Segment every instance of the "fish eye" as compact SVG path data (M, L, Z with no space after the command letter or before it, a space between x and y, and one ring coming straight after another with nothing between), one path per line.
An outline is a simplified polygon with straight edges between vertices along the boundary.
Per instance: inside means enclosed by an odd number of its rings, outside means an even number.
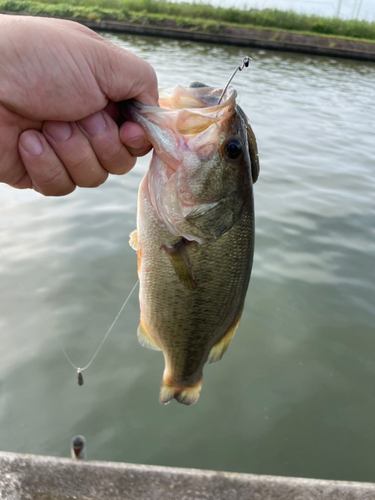
M237 139L230 139L225 145L225 152L226 156L230 159L236 159L241 155L242 151L242 143Z

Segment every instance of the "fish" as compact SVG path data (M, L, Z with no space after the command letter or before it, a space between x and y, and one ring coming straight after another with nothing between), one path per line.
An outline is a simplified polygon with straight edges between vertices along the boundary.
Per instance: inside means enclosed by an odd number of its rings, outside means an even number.
M139 187L137 215L137 229L130 234L130 245L137 251L139 280L140 322L137 333L140 345L163 352L165 367L158 401L164 405L175 399L186 406L198 401L202 386L203 365L220 360L230 344L240 321L252 269L254 246L254 214L253 185L259 176L259 160L256 140L247 116L236 102L237 92L231 85L218 105L223 87L211 87L195 81L191 86L159 90L159 107L148 106L136 101L130 102L127 111L131 119L141 125L154 149L150 166Z

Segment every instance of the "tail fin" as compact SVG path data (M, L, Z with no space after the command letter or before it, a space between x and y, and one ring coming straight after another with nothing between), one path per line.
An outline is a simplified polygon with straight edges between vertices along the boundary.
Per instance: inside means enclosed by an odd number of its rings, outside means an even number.
M173 385L169 385L165 383L164 379L163 379L160 392L159 401L162 404L168 404L172 399L176 399L180 403L186 405L191 405L197 402L199 398L202 386L202 378L195 384L189 387L180 387Z

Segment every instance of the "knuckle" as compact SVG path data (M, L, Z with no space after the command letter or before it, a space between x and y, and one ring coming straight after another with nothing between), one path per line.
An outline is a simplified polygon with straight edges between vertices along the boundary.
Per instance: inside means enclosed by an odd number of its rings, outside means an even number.
M80 155L79 154L78 158L75 158L68 163L70 163L67 167L69 171L79 171L92 168L95 164L96 163L91 152L87 152Z
M122 146L117 146L115 150L110 148L102 150L100 154L98 155L98 159L101 164L109 173L119 175L123 174L127 172L134 166L136 162L136 158L131 155L125 148L126 147Z
M38 169L38 171L33 175L33 179L36 184L41 188L47 190L51 187L60 185L62 179L63 173L57 166L53 167L49 166L49 168L44 168Z
M134 166L136 163L137 158L134 157L129 155L128 157L124 158L122 162L118 162L117 164L112 166L112 168L106 167L106 168L111 174L116 175L121 175L125 174L131 170Z
M108 173L104 173L99 175L94 179L96 180L90 180L90 182L87 182L83 181L79 183L78 184L79 187L88 188L94 188L98 187L104 183L107 179L108 177Z
M154 68L149 64L150 71L149 74L149 83L150 83L152 87L156 87L156 89L158 85L158 81L156 72Z
M71 193L76 187L70 180L66 179L65 171L57 166L51 168L50 165L48 169L40 169L32 174L33 189L46 196L63 196Z
M66 162L66 167L72 178L77 185L78 186L84 188L92 188L97 187L104 183L108 176L108 172L102 169L97 159L91 150L82 154L82 156L74 159L68 165Z
M133 149L128 147L128 149L132 155L132 156L141 157L145 156L147 154L151 151L152 147L150 144L140 149Z
M109 145L102 146L100 152L98 152L99 160L102 162L110 164L111 163L116 163L120 160L121 160L124 152L123 147L119 144L116 145L112 144L107 144Z
M18 143L14 142L9 145L6 137L0 137L0 182L6 184L13 185L20 181L25 173L25 167L21 158L18 153L17 148L17 144Z

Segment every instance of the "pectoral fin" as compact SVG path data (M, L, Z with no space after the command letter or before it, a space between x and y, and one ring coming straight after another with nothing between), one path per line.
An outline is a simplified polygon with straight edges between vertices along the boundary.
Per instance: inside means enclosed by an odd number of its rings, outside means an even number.
M135 228L129 235L129 244L133 249L137 251L138 249L138 236L137 231Z
M175 245L171 246L164 245L161 247L166 253L172 265L177 276L183 285L190 290L194 290L198 285L193 273L188 253L183 239L180 239Z
M230 343L233 338L240 321L242 313L242 309L240 313L233 324L227 331L220 341L215 344L212 348L209 354L207 362L210 363L214 363L220 360L228 348Z
M158 347L150 336L146 329L142 320L142 318L138 327L137 334L139 343L144 347L151 349L160 351L161 349Z

